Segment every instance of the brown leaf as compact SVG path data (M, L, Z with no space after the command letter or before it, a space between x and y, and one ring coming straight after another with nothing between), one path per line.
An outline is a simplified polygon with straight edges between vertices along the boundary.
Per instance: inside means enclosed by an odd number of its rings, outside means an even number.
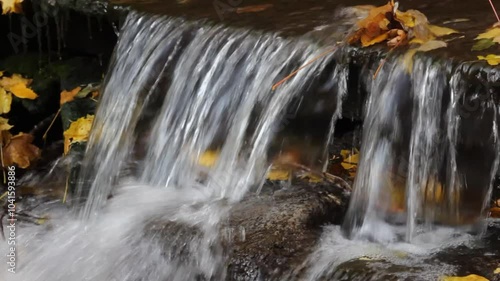
M24 169L30 166L31 162L36 159L40 157L40 150L35 146L31 144L33 140L33 136L29 134L19 133L19 134L10 138L10 142L2 148L3 152L3 163L7 166L16 164L19 167Z
M240 14L244 13L248 13L259 12L266 10L273 7L275 5L271 4L263 4L261 5L255 5L237 8L236 11L236 13Z

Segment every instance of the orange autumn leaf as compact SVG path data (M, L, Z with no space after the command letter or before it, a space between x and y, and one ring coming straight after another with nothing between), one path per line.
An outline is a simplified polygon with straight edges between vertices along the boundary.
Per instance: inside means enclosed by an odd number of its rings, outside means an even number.
M81 91L81 87L77 87L72 90L68 91L65 90L61 92L60 99L60 105L64 105L63 104L74 100L76 95Z
M16 165L21 168L25 168L29 167L32 161L40 157L40 149L32 144L33 138L32 134L19 133L18 135L11 137L9 141L4 146L2 149L3 155L3 164L7 166L12 165Z
M10 88L15 85L19 83L27 84L28 85L30 84L32 80L30 79L24 78L20 75L18 74L14 74L10 77L2 77L0 80L0 87L3 87L5 90L10 91Z
M10 92L17 97L23 99L28 99L33 100L37 98L38 96L34 91L26 86L26 84L25 84L20 83L15 85L10 88Z

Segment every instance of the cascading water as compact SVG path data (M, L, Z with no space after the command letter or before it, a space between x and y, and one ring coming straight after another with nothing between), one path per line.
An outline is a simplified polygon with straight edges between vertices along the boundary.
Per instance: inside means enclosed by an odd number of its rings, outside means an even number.
M240 200L250 188L261 185L270 164L267 155L271 142L277 133L287 107L305 91L316 84L324 83L340 94L337 102L341 103L346 91L346 70L344 66L334 66L333 74L326 81L318 82L319 73L332 63L333 53L324 57L275 91L271 91L272 85L292 70L324 52L310 41L284 39L272 34L262 34L246 31L130 12L121 32L108 73L85 156L76 197L88 197L81 211L79 221L62 217L52 230L33 232L34 237L19 237L19 241L25 241L24 267L12 280L194 280L198 278L221 280L225 278L224 256L218 240L218 222L227 215L231 203ZM198 234L188 238L172 231L172 245L168 250L145 236L145 228L154 221L165 221L197 229ZM212 169L201 168L196 162L203 152L214 147L220 151L219 158ZM341 109L339 104L331 122L331 134ZM105 204L111 194L115 203Z
M405 64L396 60L381 70L370 86L364 123L361 156L348 211L345 218L343 228L331 227L323 234L323 238L316 251L309 257L307 280L329 279L370 280L390 279L435 280L441 276L454 273L454 267L447 264L430 264L424 259L448 247L473 244L472 235L463 230L480 231L484 229L484 211L498 167L499 150L498 133L498 107L489 89L482 87L467 87L463 78L469 70L464 64L454 68L433 63L432 59L417 59L409 75ZM342 269L343 264L363 258L384 261L413 269L380 274L372 272L358 276ZM497 79L488 75L485 80ZM347 241L345 234L353 240Z

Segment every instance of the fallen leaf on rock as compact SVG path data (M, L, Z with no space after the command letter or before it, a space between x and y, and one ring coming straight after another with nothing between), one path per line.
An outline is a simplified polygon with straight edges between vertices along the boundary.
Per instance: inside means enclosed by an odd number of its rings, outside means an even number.
M82 117L71 123L69 128L63 133L64 137L64 154L67 154L69 151L70 145L77 142L86 142L88 139L94 118L94 115L87 115L86 117Z
M277 168L272 168L268 173L266 177L269 180L274 181L278 180L282 181L287 180L290 178L290 170L281 169Z
M3 88L0 88L0 114L2 114L10 112L12 100L12 96L11 94L6 92Z
M27 85L20 83L15 85L10 88L10 92L17 97L23 99L28 99L33 100L37 98L38 96L33 90L27 87Z
M236 9L236 13L240 14L244 13L248 13L259 12L266 10L273 7L273 4L263 4L261 5L255 5L243 7L240 7Z
M23 0L0 0L0 1L2 5L2 14L17 13L22 13L22 9L21 2L22 4Z
M341 164L342 167L349 172L349 177L354 178L356 173L359 160L359 152L355 149L354 151L348 150L342 150L340 154L343 158L343 160Z
M500 218L500 207L494 207L490 208L490 217L495 218Z
M30 84L32 80L30 79L24 78L20 75L18 74L14 74L10 77L2 77L0 80L0 87L3 87L6 91L10 91L10 89L11 87L20 83L23 84L28 85Z
M473 274L466 276L462 277L446 276L440 278L440 281L489 281L489 280L481 276L474 274Z
M496 268L493 273L496 274L500 274L500 267L498 268Z
M60 97L60 105L62 105L67 102L73 101L74 100L76 95L80 92L81 88L82 87L77 87L72 90L68 91L65 90L61 92Z
M36 159L40 157L40 149L32 144L33 138L32 134L19 133L18 135L11 137L9 142L2 148L3 156L3 164L7 166L16 164L19 167L24 169L30 166L31 162Z
M6 131L10 130L13 126L8 124L8 119L1 117L0 118L0 132L2 131Z
M478 56L477 58L480 60L486 60L490 65L495 66L500 64L500 55L496 55L490 54L491 55L483 56Z
M358 29L348 37L347 42L350 44L360 42L363 48L369 46L386 41L389 47L397 47L405 45L409 42L422 44L428 41L444 36L459 32L453 29L429 24L427 17L422 13L416 10L409 10L404 12L397 9L398 5L391 1L383 6L371 8L367 16L357 23Z

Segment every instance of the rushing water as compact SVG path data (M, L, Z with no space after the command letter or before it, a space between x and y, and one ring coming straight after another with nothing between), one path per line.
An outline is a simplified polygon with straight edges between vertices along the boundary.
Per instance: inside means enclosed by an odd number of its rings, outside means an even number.
M347 93L349 68L335 63L337 52L328 54L273 91L271 86L296 68L323 53L323 49L305 38L287 39L275 35L131 12L124 24L112 59L84 160L76 197L87 199L78 205L78 219L64 212L54 212L50 225L42 227L26 227L18 235L20 263L17 275L9 275L10 280L64 281L69 280L127 281L148 280L224 280L226 276L224 251L219 238L220 221L227 217L231 206L252 189L261 187L270 163L269 149L288 120L287 109L297 110L295 102L318 87L331 92L335 103L325 141L326 148L332 141L337 119L341 117L343 100ZM317 280L331 275L343 264L359 257L382 258L400 266L428 264L416 256L424 256L451 245L468 245L473 236L453 227L437 227L437 223L475 225L480 221L498 164L497 106L490 100L464 90L461 68L437 65L428 60L418 59L409 75L405 65L390 61L369 84L361 156L350 207L343 227L327 227L317 250L308 259L304 280ZM152 237L144 233L158 222L168 222L173 226L168 237ZM202 167L197 161L206 150L218 150L219 157L212 168ZM453 272L453 268L439 266L426 267L429 278ZM461 108L464 102L480 100L480 109ZM486 166L471 167L466 159L484 161ZM197 229L188 235L174 226ZM474 132L476 125L480 130L477 136L467 136L463 132ZM467 200L471 192L477 194L477 200ZM319 79L327 71L328 80Z
M432 230L437 222L444 224L466 224L473 225L480 222L484 208L483 198L472 199L468 194L475 193L484 195L489 194L498 164L497 116L498 112L497 107L491 100L483 99L483 108L467 111L461 101L466 99L466 88L456 82L461 79L460 68L453 70L445 65L436 65L430 60L417 60L410 75L406 75L405 64L396 63L389 66L390 69L373 80L366 112L361 153L362 157L354 185L354 191L344 227L351 237L368 239L386 243L402 240L409 242L419 233ZM485 164L480 168L457 160L457 153L470 153L465 146L470 145L473 140L483 146L475 147L479 154L491 152L493 156L484 160ZM472 132L464 130L465 126L470 126L480 119L485 124L481 136L466 136ZM403 232L393 231L388 223L404 225ZM470 206L466 207L467 201L475 201Z
M332 138L335 122L340 115L341 103L346 91L346 67L336 64L327 80L319 81L320 74L332 65L333 52L325 56L274 91L271 87L295 68L325 52L308 39L285 40L274 34L266 34L169 18L131 12L123 26L109 69L82 167L76 198L88 198L81 207L79 219L75 220L63 215L55 216L52 229L27 229L26 234L19 237L23 265L12 280L132 280L193 280L200 278L222 281L225 277L224 257L218 238L218 222L228 214L229 205L240 200L250 188L257 188L262 185L269 166L268 151L272 141L283 126L289 107L296 111L294 101L313 88L327 88L338 95L336 109L333 113L327 140ZM199 234L189 238L182 233L171 233L171 247L166 250L153 239L145 237L145 229L153 220L172 222L197 229ZM201 167L198 163L201 154L209 149L218 149L219 156L213 168ZM113 204L106 202L111 195Z

